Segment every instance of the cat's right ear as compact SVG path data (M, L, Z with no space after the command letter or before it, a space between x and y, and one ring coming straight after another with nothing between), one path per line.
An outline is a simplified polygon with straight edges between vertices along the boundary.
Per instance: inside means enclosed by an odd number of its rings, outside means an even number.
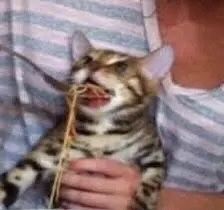
M76 61L80 59L86 55L88 54L88 53L92 48L92 46L90 42L83 32L79 31L75 31L72 36L71 39L71 56L72 61Z
M148 55L146 57L142 58L140 62L142 71L145 76L151 79L157 80L161 79L170 71L174 61L175 55L174 57L174 52L173 48L169 45L165 45L160 48L156 50Z

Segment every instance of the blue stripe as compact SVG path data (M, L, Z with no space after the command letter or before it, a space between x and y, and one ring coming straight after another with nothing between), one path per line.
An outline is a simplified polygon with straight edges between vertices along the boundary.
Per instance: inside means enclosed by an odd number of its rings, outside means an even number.
M68 77L69 74L70 76L70 69L68 69L65 67L59 68L58 66L52 67L47 66L44 64L39 65L39 64L33 61L41 70L45 72L49 75L50 75L59 81L65 81ZM27 74L28 77L31 73L33 78L33 76L34 71L36 74L37 77L41 77L37 71L36 73L35 70L36 69L33 69L32 65L25 62L20 59L16 59L18 60L17 65L20 65L21 69L23 69L24 73L28 73ZM30 60L32 60L31 58Z
M0 130L0 136L3 137L9 141L15 142L15 145L17 141L22 142L24 142L25 135L26 131L27 132L31 135L38 135L40 136L46 133L50 128L49 126L42 122L43 123L36 123L28 124L27 127L24 128L24 127L19 119L18 117L16 121L15 118L11 120L8 118L11 125L8 127L10 128L14 125L19 123L20 127L16 130L11 131L9 128L9 130ZM1 118L0 121L2 121L4 122ZM5 119L7 120L6 116ZM24 135L22 135L23 133Z
M41 1L52 2L61 5L79 10L84 11L98 15L124 21L138 25L143 25L143 21L142 12L129 8L121 6L109 5L105 5L102 3L93 2L88 0L43 0Z
M44 104L45 107L38 106L33 103L31 103L27 105L23 105L21 109L21 107L18 99L17 98L13 99L9 97L5 96L1 96L0 101L1 104L4 104L5 108L7 105L9 106L11 111L7 112L7 110L5 113L1 112L1 116L0 120L4 121L2 123L8 124L12 124L13 120L22 118L24 114L25 113L23 112L28 113L35 115L38 121L42 121L43 124L48 124L49 120L54 121L65 112L65 105L63 104L55 104L55 108L50 108L46 105L46 101Z
M67 47L58 45L54 43L55 44L50 43L50 42L38 40L24 35L15 35L13 39L14 45L17 45L25 47L32 50L48 54L55 57L62 58L67 60L69 56L69 50Z
M193 123L193 119L192 118L192 122L190 122L184 118L179 115L175 112L167 105L161 101L160 104L161 107L162 105L162 109L164 113L169 119L170 120L176 123L180 127L187 131L192 133L197 136L198 136L203 139L207 139L212 141L210 142L220 146L224 146L224 144L223 135L218 135L218 134L213 132Z
M182 177L176 176L168 176L166 180L164 185L168 185L174 183L176 187L177 184L179 188L180 187L181 187L186 190L187 189L193 189L206 191L212 191L212 192L216 191L218 186L213 183L207 184L201 184L201 183L190 180L187 179Z
M0 151L0 164L0 165L3 166L5 162L5 161L9 161L9 160L13 162L15 164L18 160L22 158L22 155L20 155L16 153L12 152L8 152L7 150L7 152L3 150ZM2 171L2 168L1 166L0 168L0 173L3 172L2 173L5 171ZM1 162L2 161L3 159L3 162Z
M1 35L0 38L0 43L3 45L9 46L10 45L11 47L12 39L11 33L10 35L8 31L7 34ZM2 52L4 52L3 50Z
M17 87L17 85L15 79L16 78L10 77L1 77L0 80L0 86L7 86L11 88L13 88Z
M33 145L34 145L40 141L41 141L43 135L50 129L51 129L52 125L48 126L38 123L33 123L24 128L21 123L20 125L22 126L16 130L12 130L15 132L12 132L8 130L0 130L0 136L5 139L7 139L7 142L11 142L11 146L15 145L14 149L18 149L18 153L22 151L20 150L21 146L24 148L24 146L28 148L26 149L31 149ZM29 137L26 136L25 133L29 133ZM8 153L7 148L5 151L6 155ZM17 121L18 123L18 119L17 117ZM16 151L14 154L16 155ZM13 122L16 123L16 121ZM7 146L7 145L8 144L4 145ZM19 146L18 144L19 142Z
M224 114L223 116L219 113L217 113L214 109L210 108L207 107L200 104L194 100L191 99L186 97L178 96L177 97L178 101L184 106L188 107L188 108L197 113L201 115L205 118L209 119L219 124L224 125ZM224 134L224 129L223 131L223 136ZM224 108L224 103L223 106Z
M57 94L53 92L50 92L38 89L34 87L30 84L25 84L26 89L28 93L31 97L39 99L44 101L48 103L49 104L55 104L55 106L58 105L64 105L63 95L61 94ZM11 87L16 88L17 86L16 82L11 79L7 77L3 77L1 78L0 79L0 84L3 86L7 86ZM0 96L1 100L3 100L5 99L6 103L9 99L11 101L13 97L16 97L16 95L12 95L12 96ZM19 99L14 99L17 100ZM5 98L3 97L7 97Z
M7 113L1 113L1 117L0 120L1 124L5 123L6 124L10 124L10 126L14 124L12 123L16 120L14 119L19 119L21 116L22 115L17 112L14 112L9 114Z
M159 128L161 135L165 140L166 141L165 144L170 144L174 145L174 151L175 149L175 148L179 148L181 147L182 149L187 151L193 154L198 157L203 159L209 162L218 162L222 159L224 158L222 155L216 155L214 151L211 153L204 150L199 147L196 147L193 145L194 143L194 139L192 139L192 144L189 143L186 143L180 136L176 136L176 134L161 126Z
M193 163L188 162L184 162L173 157L171 158L173 159L169 159L169 162L167 162L169 170L173 170L171 169L174 168L185 169L199 175L206 177L214 177L216 176L216 172L208 169L202 168L195 165L193 165ZM210 166L211 169L213 169L214 168ZM189 178L190 180L190 177Z
M35 97L42 100L46 103L50 104L54 104L56 106L60 106L64 105L64 101L62 96L59 96L52 93L46 92L48 91L43 91L33 87L30 85L26 85L28 93L29 93L34 99Z
M54 67L50 67L43 64L39 65L33 61L37 66L48 74L57 79L60 81L63 81L67 79L68 75L70 73L70 69L69 71L66 69L60 69L56 66ZM6 71L10 71L12 75L12 78L14 78L14 72L12 69L13 65L12 60L10 57L6 56L0 56L0 72ZM24 72L27 72L33 75L33 71L34 73L35 71L32 66L32 65L26 63L25 61L18 63L22 60L20 58L16 58L18 59L17 65L19 63L19 65L20 65ZM37 73L36 73L37 75L39 74Z
M1 92L0 99L0 103L6 105L12 106L13 105L17 106L21 103L19 103L19 99L16 97L12 96L8 95L10 96L6 95L2 95L2 94Z
M0 15L0 22L7 23L11 21L11 17L12 13L11 11L3 11L5 12L1 12Z
M15 89L9 84L13 82L8 82L10 83L3 82L5 83L0 83L0 101L4 103L3 101L6 99L6 101L4 102L8 103L9 101L12 102L12 100L15 101L18 99L14 99L17 97L17 90ZM1 82L1 77L0 80ZM4 98L5 97L7 98Z
M219 88L214 91L211 92L211 96L215 98L215 99L220 101L220 102L224 103L224 86L223 84L223 88Z
M4 148L6 152L9 151L15 150L14 151L14 153L18 153L18 154L26 152L29 147L29 146L25 141L26 137L19 133L16 135L19 136L21 139L22 140L18 142L18 138L16 137L12 138L12 135L9 136L11 137L6 139L8 140L4 142L3 148Z
M17 103L17 98L16 100L17 94L17 93L16 89L12 89L14 88L10 86L7 86L7 84L3 85L5 84L0 84L0 103L1 101L4 105L4 101L5 103L12 102L13 104ZM7 99L6 101L4 100ZM4 98L5 97L7 98Z
M11 57L9 56L0 56L0 66L3 67L8 67L8 68L11 67L13 66ZM1 72L3 70L1 69L0 69ZM4 69L5 71L6 71L6 69ZM7 69L7 70L7 71L9 70Z
M10 114L6 112L7 113L1 113L1 117L0 120L1 124L9 124L11 126L16 119L18 120L20 119L21 121L24 114L25 113L19 112L21 110L17 109L18 111L17 113L15 107L15 112L10 113ZM37 111L37 109L35 113L35 109L34 107L33 114L35 114L36 120L41 122L43 127L44 126L48 124L49 124L49 122L53 120L54 122L58 115L53 113L53 116L51 112L49 111L48 113L44 112ZM32 129L31 130L33 133L36 129L34 122L30 121L29 124L27 124L28 129ZM26 120L28 120L27 117Z
M56 31L60 31L65 32L69 34L71 34L76 30L80 30L84 32L90 39L106 42L117 45L122 45L120 46L131 48L145 52L148 52L148 48L147 41L138 37L135 36L122 34L123 33L113 31L100 29L95 27L90 27L77 24L70 22L71 21L61 20L57 19L51 16L42 15L37 13L25 12L15 12L14 16L15 20L15 21L30 24L36 24Z

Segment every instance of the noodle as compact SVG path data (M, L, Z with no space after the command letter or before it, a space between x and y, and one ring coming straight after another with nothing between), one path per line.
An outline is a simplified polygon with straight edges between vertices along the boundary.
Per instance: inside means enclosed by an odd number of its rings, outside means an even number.
M71 145L76 138L75 122L76 118L76 110L77 98L79 97L88 99L93 97L94 98L98 97L99 98L107 98L109 97L105 90L101 87L91 84L86 84L84 85L72 86L68 92L67 95L66 99L68 106L69 110L67 123L65 131L63 144L61 153L59 161L57 168L57 172L55 177L49 202L48 209L52 209L54 200L58 201L61 182L63 171L65 167L65 163L69 158L69 150ZM93 96L86 96L85 93L89 90L92 92Z

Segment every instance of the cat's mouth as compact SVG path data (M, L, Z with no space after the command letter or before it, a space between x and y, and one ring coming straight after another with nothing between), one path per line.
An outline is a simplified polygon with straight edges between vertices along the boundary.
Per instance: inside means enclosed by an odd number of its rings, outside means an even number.
M111 98L114 94L114 92L113 91L108 89L100 84L99 84L94 81L90 79L89 78L86 82L86 84L89 84L95 86L93 87L98 87L98 88L91 88L87 89L83 95L82 96L80 101L82 105L89 106L87 107L94 108L99 108L104 106L110 103L111 99ZM99 87L99 89L99 91L96 90L98 89Z

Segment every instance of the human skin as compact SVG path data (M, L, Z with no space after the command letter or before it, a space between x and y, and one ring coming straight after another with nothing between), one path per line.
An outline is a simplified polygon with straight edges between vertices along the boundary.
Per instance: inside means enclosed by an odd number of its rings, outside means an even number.
M62 202L61 206L65 209L90 210L128 210L131 204L136 190L139 184L140 178L139 174L137 170L128 166L125 164L116 161L104 159L79 159L81 160L71 162L69 169L63 176L62 181L62 187L60 191L60 198ZM85 172L92 172L90 174Z
M172 70L172 77L174 82L184 87L204 89L210 90L219 87L224 81L224 62L223 58L224 52L224 29L223 25L224 21L224 0L218 0L215 1L211 0L157 0L157 4L161 32L164 42L171 44L174 48L176 56L176 60ZM224 195L193 192L189 192L168 188L162 189L158 210L223 210L224 206Z
M176 60L172 70L173 80L182 86L206 89L212 89L217 87L224 82L224 73L223 69L224 65L223 59L224 51L224 29L223 25L224 21L224 0L214 0L157 0L157 8L160 27L163 40L173 46L175 51Z
M172 75L174 82L186 87L190 87L204 89L212 89L221 85L224 80L224 73L223 69L224 65L223 59L224 51L224 29L223 25L224 19L224 0L214 0L157 0L159 20L162 36L164 41L169 43L175 48L176 60L172 70ZM125 165L109 160L96 160L87 159L72 162L68 172L64 174L62 181L61 199L64 201L63 205L65 209L79 207L78 210L82 209L78 204L91 206L88 208L83 208L85 210L102 209L117 210L128 210L128 206L137 187L139 182L139 176L135 169L130 168ZM175 189L164 188L162 190L158 210L223 210L224 203L224 199L223 195L216 195L191 192L186 192ZM100 176L84 175L78 173L87 171L88 170L95 173L105 174L107 178ZM85 191L77 190L83 187ZM87 190L92 194L86 193ZM94 188L99 190L93 191Z

